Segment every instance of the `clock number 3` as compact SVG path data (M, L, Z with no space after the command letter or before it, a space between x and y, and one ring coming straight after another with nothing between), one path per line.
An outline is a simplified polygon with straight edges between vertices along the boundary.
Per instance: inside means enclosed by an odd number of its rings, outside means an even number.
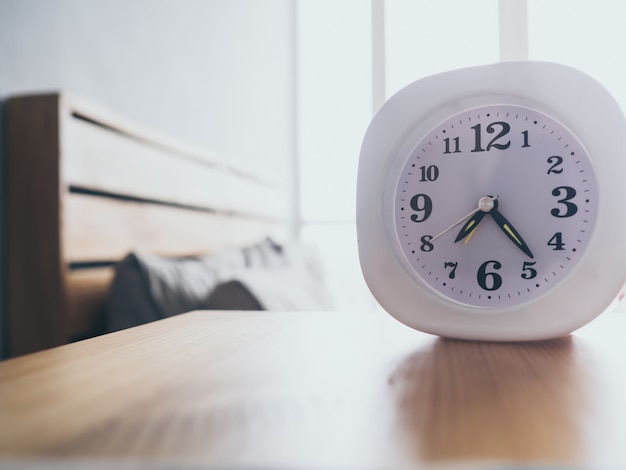
M555 217L561 218L565 218L570 217L576 214L578 210L577 204L570 202L577 194L575 189L571 187L567 186L560 186L552 190L552 195L556 197L561 197L564 192L564 197L557 200L558 203L564 205L564 212L559 208L553 208L551 211L551 215Z

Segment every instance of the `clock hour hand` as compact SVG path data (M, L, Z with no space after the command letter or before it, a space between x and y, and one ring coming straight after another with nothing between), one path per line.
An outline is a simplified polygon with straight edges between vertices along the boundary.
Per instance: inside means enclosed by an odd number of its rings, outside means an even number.
M531 258L534 258L533 254L519 233L503 215L494 207L490 213L493 219L511 241L528 256Z
M481 210L477 210L472 217L468 219L461 229L457 235L455 239L455 243L467 237L470 237L476 229L478 225L487 213Z
M498 196L492 197L488 196L481 198L478 202L478 207L463 217L459 220L436 235L430 239L431 242L452 230L459 225L464 222L471 217L476 215L480 211L486 213L490 211L494 206ZM478 218L482 220L482 217Z
M455 240L455 243L465 238L465 243L467 243L473 234L479 224L487 213L491 212L497 205L497 200L499 196L485 196L478 200L478 207L474 212L470 214L471 216L463 226L461 230L458 234Z

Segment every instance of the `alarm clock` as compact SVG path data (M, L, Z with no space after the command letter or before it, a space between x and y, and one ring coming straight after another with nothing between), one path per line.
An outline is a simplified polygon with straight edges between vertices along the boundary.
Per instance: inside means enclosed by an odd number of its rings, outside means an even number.
M617 103L598 82L578 70L555 63L520 61L479 66L446 72L415 81L391 97L375 115L365 134L359 159L356 220L360 264L367 285L379 304L397 320L415 329L442 336L470 340L520 341L548 339L568 334L596 317L615 300L626 280L626 121Z

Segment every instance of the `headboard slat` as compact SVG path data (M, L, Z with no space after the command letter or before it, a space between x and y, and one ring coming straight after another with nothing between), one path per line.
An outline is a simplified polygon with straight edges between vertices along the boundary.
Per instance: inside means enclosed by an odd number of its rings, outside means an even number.
M120 201L113 199L75 194L68 194L65 198L62 213L66 235L63 239L64 259L68 262L78 262L119 259L132 250L148 251L167 256L174 256L218 250L227 245L228 241L223 227L230 222L226 216L170 207L132 202Z
M207 208L219 211L236 211L276 219L284 216L285 203L281 198L281 189L274 183L268 184L254 177L200 158L194 158L184 153L176 153L154 143L112 130L81 119L73 117L67 120L65 131L65 157L63 161L63 180L67 185L81 187L110 193L181 204L186 206Z

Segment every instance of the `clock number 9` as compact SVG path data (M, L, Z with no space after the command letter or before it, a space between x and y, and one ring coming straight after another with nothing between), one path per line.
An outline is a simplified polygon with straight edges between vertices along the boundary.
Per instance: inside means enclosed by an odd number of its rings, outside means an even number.
M412 214L410 218L414 222L422 222L428 219L431 215L433 206L431 198L425 194L417 194L411 198L410 203L410 208L418 214Z

